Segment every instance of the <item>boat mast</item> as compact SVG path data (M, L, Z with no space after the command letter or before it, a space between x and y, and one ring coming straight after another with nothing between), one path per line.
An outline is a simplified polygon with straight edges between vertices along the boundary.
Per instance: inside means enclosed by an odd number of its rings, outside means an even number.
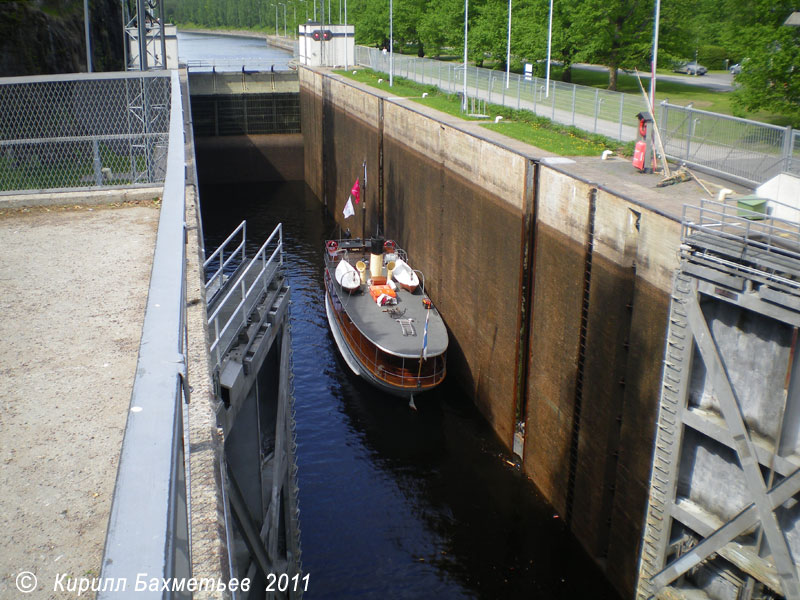
M366 204L367 192L366 194L367 186L367 179L366 160L364 160L362 164L363 173L362 200L362 240L367 240L365 235L366 231Z

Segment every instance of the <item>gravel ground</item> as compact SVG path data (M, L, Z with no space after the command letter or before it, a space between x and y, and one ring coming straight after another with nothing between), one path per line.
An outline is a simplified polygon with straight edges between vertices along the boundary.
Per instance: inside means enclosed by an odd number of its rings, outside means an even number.
M99 573L118 460L136 365L159 214L158 203L149 201L90 207L72 206L0 211L0 381L0 541L0 598L75 598L77 593L53 590L58 576L96 577ZM24 596L17 591L17 582L31 582L22 572L30 572L39 580L35 592Z

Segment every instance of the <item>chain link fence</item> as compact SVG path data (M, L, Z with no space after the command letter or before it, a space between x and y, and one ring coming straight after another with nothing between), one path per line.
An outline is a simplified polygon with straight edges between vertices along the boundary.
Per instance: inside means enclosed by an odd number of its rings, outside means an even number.
M132 187L164 182L169 131L170 81L169 72L149 73L73 74L0 79L0 193L81 188Z
M660 103L655 110L666 157L750 186L757 185L782 172L800 175L800 135L789 127L781 127L665 103ZM507 81L505 72L468 66L466 76L467 107L473 106L472 99L531 111L559 123L626 142L636 140L638 135L638 114L648 110L643 97L556 81L511 73ZM462 95L464 91L464 64L393 54L394 75L437 87L445 92ZM378 49L356 46L356 63L389 74L391 56Z
M507 81L506 72L471 66L467 66L466 91L468 97L521 110L528 110L557 122L622 141L636 140L638 125L637 113L648 111L643 97L552 80L548 81L538 77L510 74ZM448 93L464 95L464 64L394 54L394 75L425 84L433 85ZM377 71L389 73L390 55L378 49L356 46L356 62Z

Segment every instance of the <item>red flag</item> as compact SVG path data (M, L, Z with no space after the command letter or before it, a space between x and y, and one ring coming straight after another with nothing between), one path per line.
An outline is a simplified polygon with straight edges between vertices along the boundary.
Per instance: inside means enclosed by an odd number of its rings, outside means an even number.
M360 183L358 178L357 178L351 190L351 195L355 200L355 202L357 205L360 201Z

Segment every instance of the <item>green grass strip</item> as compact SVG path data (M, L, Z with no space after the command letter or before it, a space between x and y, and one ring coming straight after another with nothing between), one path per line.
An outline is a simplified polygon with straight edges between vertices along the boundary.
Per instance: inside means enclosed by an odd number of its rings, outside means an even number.
M564 126L526 110L516 110L503 106L492 104L485 104L487 115L504 117L500 123L486 122L486 117L472 117L461 112L461 101L457 95L444 93L435 86L419 84L402 77L394 77L393 86L389 86L388 78L385 74L364 68L359 68L352 70L335 72L356 81L389 92L395 96L408 98L418 103L469 121L483 121L482 126L538 148L564 156L585 156L598 155L608 149L625 156L632 156L634 142L624 143L604 136L593 134L574 127ZM426 97L422 97L422 93L427 93Z

